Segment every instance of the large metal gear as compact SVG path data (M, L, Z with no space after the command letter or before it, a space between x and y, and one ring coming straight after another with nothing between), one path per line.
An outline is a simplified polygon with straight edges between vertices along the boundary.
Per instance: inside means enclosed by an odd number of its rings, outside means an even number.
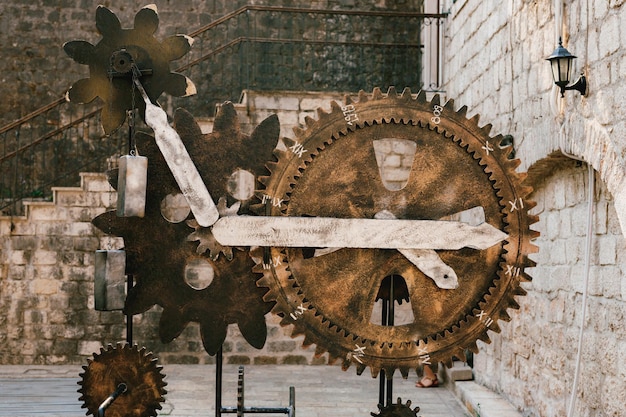
M125 392L118 397L106 410L106 417L149 417L157 415L157 410L162 409L161 403L165 401L164 396L167 392L164 387L168 384L162 379L166 376L161 373L162 367L157 366L157 359L144 348L140 349L135 346L118 344L115 346L109 345L106 350L102 347L100 354L94 353L93 358L88 361L88 365L83 366L84 372L80 374L82 379L77 383L82 387L77 391L82 394L78 401L83 401L82 407L87 409L87 415L99 415L98 411L102 403L117 389L120 384L125 384Z
M372 219L384 213L399 219L439 220L478 207L484 214L484 222L508 234L505 240L487 249L438 250L435 255L458 275L458 288L439 286L397 250L373 249L269 248L254 270L264 274L258 285L269 288L265 300L277 303L272 311L282 317L281 325L293 325L292 336L304 335L304 345L317 344L316 355L328 352L330 364L340 359L345 370L354 362L360 375L368 365L374 377L383 369L389 379L397 368L407 378L410 369L421 371L422 366L442 362L450 366L453 357L464 358L466 349L477 352L476 340L489 341L488 330L499 332L498 320L510 320L506 309L519 307L514 297L525 294L519 282L530 280L525 269L534 265L527 255L537 250L530 240L538 235L529 226L538 220L527 211L535 205L526 199L532 188L522 185L523 176L514 171L520 161L508 159L511 148L500 147L501 136L490 137L490 126L478 127L478 115L468 120L465 106L456 111L452 100L440 105L438 94L430 102L422 91L415 98L408 89L399 95L392 87L386 95L376 88L371 96L361 91L356 102L347 96L344 106L332 101L330 113L318 109L317 120L306 118L306 130L296 130L296 140L287 143L288 149L276 152L277 160L268 164L271 175L260 180L265 186L257 195L264 203L259 212L276 216L352 218ZM395 326L383 326L370 320L384 278L401 276L408 289L413 322ZM384 172L392 163L382 163L379 147L402 150L413 158L397 184L387 181L395 172Z
M176 338L191 321L199 323L203 345L210 355L216 354L224 341L228 324L237 324L243 336L253 347L260 348L264 345L267 334L265 318L273 304L263 301L264 290L254 284L260 275L251 272L255 264L246 248L221 247L212 237L210 228L199 227L193 218L165 161L150 135L138 133L136 137L137 146L148 159L148 176L145 217L118 217L115 211L104 213L93 220L94 225L106 233L123 237L127 256L126 272L133 275L136 284L128 294L124 311L128 314L140 314L156 304L163 307L159 328L160 339L166 344ZM267 172L264 166L265 161L270 158L279 136L279 125L277 117L271 116L261 123L250 136L241 133L233 103L225 103L217 113L212 134L203 134L192 115L180 108L175 114L175 126L186 148L193 159L203 180L215 196L220 196L219 215L247 214L249 201L253 197L254 184L247 198L234 184L242 171L247 173L253 184L257 176ZM212 281L207 285L194 286L187 278L190 266L198 265L211 271ZM114 174L111 182L115 187L117 180Z
M160 24L156 6L150 5L143 8L136 14L133 29L123 29L117 16L109 9L101 5L96 9L96 26L103 38L95 46L86 41L78 40L68 42L63 46L66 53L75 61L89 66L90 77L82 79L73 84L67 94L68 101L80 103L88 103L98 97L104 102L101 119L105 133L110 134L124 123L127 111L137 108L142 116L145 111L145 104L135 89L131 74L131 65L136 65L142 75L141 83L153 103L164 92L177 96L186 96L196 94L194 83L183 75L170 71L170 61L177 60L186 54L191 48L192 39L185 35L174 35L160 42L153 36Z

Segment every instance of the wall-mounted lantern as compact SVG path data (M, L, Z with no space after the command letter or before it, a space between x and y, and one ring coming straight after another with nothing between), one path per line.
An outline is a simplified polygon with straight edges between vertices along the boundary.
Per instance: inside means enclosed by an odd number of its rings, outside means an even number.
M559 45L555 50L546 60L550 61L554 83L560 88L561 97L564 97L565 90L578 90L584 97L587 91L587 85L585 76L582 73L580 77L573 85L569 85L573 71L573 62L576 57L569 52L562 44L562 40L559 36Z

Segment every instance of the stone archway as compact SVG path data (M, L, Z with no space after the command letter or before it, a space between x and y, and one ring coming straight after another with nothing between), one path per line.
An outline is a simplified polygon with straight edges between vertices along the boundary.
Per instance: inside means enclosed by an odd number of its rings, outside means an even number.
M581 118L579 113L573 113L563 121L558 134L558 140L552 140L552 150L545 157L533 162L528 169L529 180L533 185L540 176L544 176L558 168L570 155L589 163L600 175L614 199L615 208L623 235L626 235L626 164L623 157L619 154L612 142L608 131L597 120Z

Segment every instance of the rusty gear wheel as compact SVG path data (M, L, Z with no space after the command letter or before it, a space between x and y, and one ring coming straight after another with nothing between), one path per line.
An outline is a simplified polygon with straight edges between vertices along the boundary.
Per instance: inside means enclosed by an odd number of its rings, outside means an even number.
M165 401L163 396L168 392L163 388L168 384L162 380L166 376L161 373L162 367L157 365L157 359L144 348L138 349L136 345L131 347L127 344L118 344L115 346L109 345L106 350L102 348L99 354L94 353L93 358L88 361L88 365L83 366L84 372L80 374L82 379L78 383L82 387L77 391L82 394L78 401L83 401L82 408L87 408L87 414L97 416L99 407L117 388L121 384L126 384L126 391L117 398L109 407L106 412L106 417L148 417L157 415L157 411L162 408L161 403Z
M422 91L415 98L408 89L399 95L392 87L386 95L376 88L371 96L361 91L357 102L347 97L343 106L332 101L330 113L318 109L317 120L306 118L306 130L296 130L296 140L287 143L287 149L277 152L277 160L268 164L271 175L260 180L265 186L257 195L266 204L258 209L274 216L356 218L371 219L385 211L400 219L439 220L479 206L486 222L509 235L505 240L487 249L437 250L436 255L458 275L458 289L442 289L397 250L371 249L270 248L254 270L265 274L258 284L269 289L264 299L277 303L272 311L282 317L281 325L293 325L292 336L304 335L304 345L317 344L316 355L329 354L329 364L341 360L345 370L354 362L359 375L369 365L373 377L382 369L390 379L397 368L406 378L411 368L420 372L423 366L443 362L450 366L454 356L463 358L466 349L477 352L476 340L489 341L488 330L499 332L498 320L509 320L507 308L520 308L513 297L526 294L519 282L531 280L524 269L534 265L527 255L537 250L530 240L538 235L529 228L538 219L527 212L534 204L526 199L532 188L522 185L523 176L514 172L520 161L508 159L511 148L499 147L502 136L489 136L491 126L478 127L478 116L467 120L465 106L456 111L452 100L440 105L438 94L429 102ZM413 322L386 327L372 322L372 313L384 279L402 277L406 284Z
M145 6L136 14L133 29L123 29L117 16L109 9L101 5L96 9L96 27L103 38L95 46L86 41L78 40L67 42L64 46L65 52L75 61L89 66L90 77L82 79L73 84L67 94L68 100L79 103L88 103L99 97L104 103L101 118L105 133L110 134L124 123L127 110L138 108L141 115L145 113L145 104L135 89L132 79L131 64L135 64L141 72L141 82L153 103L164 92L181 97L195 94L196 90L194 84L184 75L170 71L170 61L177 60L186 54L191 48L192 39L185 35L174 35L160 42L153 36L160 25L156 5ZM134 100L135 94L140 99Z
M398 396L397 403L388 405L386 406L378 405L379 411L378 413L371 412L371 417L417 417L417 414L420 410L419 406L412 409L411 408L412 401L407 399L407 403L403 404L401 398Z
M257 287L256 282L260 275L251 272L255 264L246 248L221 247L212 237L210 228L200 228L193 218L168 167L151 135L137 133L137 148L148 158L148 177L145 217L118 217L113 210L93 219L94 225L106 233L123 237L127 256L127 273L133 275L136 283L127 296L124 311L128 314L140 314L157 304L162 307L159 329L161 339L165 344L177 338L190 321L199 323L201 336L205 350L211 355L216 354L225 340L228 324L237 324L245 340L257 349L263 347L267 336L265 317L273 305L263 300L265 290ZM249 136L241 133L233 103L225 103L220 109L215 119L214 132L204 135L191 114L180 108L175 114L175 126L212 195L220 198L218 205L220 215L247 214L249 210L249 200L253 198L255 177L267 172L263 164L271 156L279 135L278 117L272 116L266 119ZM247 201L234 183L244 170L252 183ZM198 284L189 280L190 270L210 271L211 281L205 280ZM117 185L117 176L112 174L111 185Z

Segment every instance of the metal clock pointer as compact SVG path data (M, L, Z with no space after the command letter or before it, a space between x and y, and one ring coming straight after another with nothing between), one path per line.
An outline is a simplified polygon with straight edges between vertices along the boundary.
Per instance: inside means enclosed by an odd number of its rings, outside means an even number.
M136 76L134 81L146 104L145 121L154 130L156 142L198 223L204 227L212 227L213 236L222 246L250 246L396 249L442 289L453 289L458 287L458 279L453 270L440 259L435 250L458 250L465 247L484 250L508 238L507 234L487 223L472 225L458 221L436 220L415 220L397 219L390 213L381 213L373 219L365 219L317 217L239 216L220 217L216 206L199 173L177 132L168 123L165 111L152 103L140 82Z

